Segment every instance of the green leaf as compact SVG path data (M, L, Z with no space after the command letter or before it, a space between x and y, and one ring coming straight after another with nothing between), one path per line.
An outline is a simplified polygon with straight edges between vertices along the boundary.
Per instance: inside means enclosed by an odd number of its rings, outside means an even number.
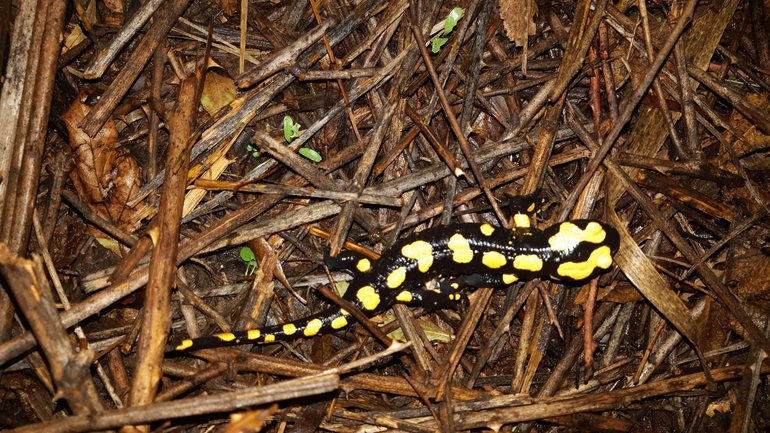
M245 275L248 276L252 275L256 270L258 266L258 263L254 254L252 250L248 247L242 247L239 254L241 259L247 264Z
M321 155L314 150L312 149L303 147L298 150L299 154L317 163L321 162L323 160L322 159Z
M299 137L299 130L301 127L300 123L295 124L293 120L290 116L286 115L283 121L284 135L287 142L291 142L293 138Z
M444 36L448 35L454 28L462 17L464 13L463 9L459 7L452 9L447 17L445 21L443 35Z
M431 51L435 54L439 52L441 48L448 40L447 38L436 37L430 40L431 44Z
M248 152L250 152L253 158L257 158L260 154L257 147L256 146L248 145L246 147Z
M119 244L118 243L117 241L111 238L96 237L97 242L102 246L108 249L110 249L117 248Z
M350 283L346 281L337 281L336 284L337 293L338 293L340 297L344 296L346 292L349 287Z
M423 330L429 341L433 343L450 343L453 337L441 328L429 321L421 317L418 320L419 325ZM388 334L389 337L402 342L406 341L402 328L400 327ZM390 321L386 319L386 324L390 322Z
M248 263L249 262L256 259L255 255L252 250L248 247L242 247L240 251L240 257L243 261Z

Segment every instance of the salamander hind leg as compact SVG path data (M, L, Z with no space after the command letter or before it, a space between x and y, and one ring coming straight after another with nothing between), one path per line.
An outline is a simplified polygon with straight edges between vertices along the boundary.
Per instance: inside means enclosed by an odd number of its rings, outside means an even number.
M457 290L455 286L447 280L443 280L439 282L439 288L434 290L420 289L407 289L403 290L397 294L395 299L397 303L420 306L428 310L443 309L456 309L457 303L465 296L462 292Z
M525 196L511 196L508 203L513 219L513 224L516 229L525 230L530 229L532 225L531 220L531 215L539 212L544 202L543 198L539 197L539 191L533 194Z

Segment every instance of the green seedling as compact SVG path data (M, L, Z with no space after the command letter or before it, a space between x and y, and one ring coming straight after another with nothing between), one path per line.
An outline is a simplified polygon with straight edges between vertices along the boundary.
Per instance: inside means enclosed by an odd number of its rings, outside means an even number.
M243 247L240 251L240 257L247 265L245 273L246 276L250 276L254 274L258 266L255 255L252 250L248 247Z
M462 17L464 13L463 9L459 7L452 9L445 20L444 25L444 29L441 36L431 39L431 47L433 53L435 54L439 52L441 48L448 40L445 36L452 32L454 28Z
M283 120L283 124L284 134L286 141L290 143L293 139L299 137L299 132L301 125L297 123L295 124L293 120L290 116L286 115Z
M299 154L317 163L321 162L322 158L320 154L314 150L312 149L303 147L298 150Z

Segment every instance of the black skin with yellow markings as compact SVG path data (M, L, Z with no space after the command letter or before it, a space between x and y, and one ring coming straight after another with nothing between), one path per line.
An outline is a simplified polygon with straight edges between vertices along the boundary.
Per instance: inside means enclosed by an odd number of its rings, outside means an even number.
M566 282L584 281L608 269L612 263L612 256L619 247L619 235L612 226L592 220L575 220L556 224L541 231L530 228L527 220L521 219L524 224L512 230L506 230L486 224L460 224L429 229L400 240L377 260L366 259L359 254L349 252L338 258L331 258L327 261L334 267L350 270L355 274L344 297L369 317L379 314L397 303L419 305L431 309L452 307L459 299L466 286L483 286L492 287L509 285L517 281L543 277ZM169 349L177 351L250 343L264 343L312 336L344 328L355 322L353 316L335 306L313 315L287 324L272 326L257 330L224 333L192 340L185 340ZM457 280L443 280L438 290L425 290L423 284L433 278L445 278L459 275Z

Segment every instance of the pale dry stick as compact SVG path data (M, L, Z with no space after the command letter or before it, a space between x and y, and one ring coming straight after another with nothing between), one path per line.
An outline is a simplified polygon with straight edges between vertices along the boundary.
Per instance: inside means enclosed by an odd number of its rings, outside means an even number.
M747 219L739 224L730 231L727 236L725 236L705 252L701 256L698 261L694 263L679 277L681 282L688 278L698 267L715 254L727 243L742 233L752 227L766 216L766 209L762 209L752 217Z
M690 76L707 87L719 96L725 99L739 111L743 115L752 122L753 122L758 129L765 134L770 134L770 120L762 110L750 103L745 98L718 81L708 73L696 67L691 66L687 70Z
M629 388L625 388L603 393L579 396L556 401L550 400L537 402L533 404L516 406L489 410L474 411L464 416L456 426L458 430L485 428L491 428L497 431L503 425L587 412L599 412L616 410L626 407L631 403L669 394L692 390L707 384L707 379L703 373L696 373L682 376ZM746 365L739 365L719 368L713 370L714 380L721 382L731 381L739 378ZM770 371L770 367L763 366L760 370L760 374L766 374Z
M154 241L154 248L149 267L149 274L144 305L144 315L140 329L137 347L136 361L128 401L131 406L138 406L150 404L156 395L161 375L160 366L165 348L165 343L169 332L170 318L169 304L174 283L179 247L179 233L189 161L189 142L194 130L196 102L200 96L197 91L203 86L203 75L199 69L196 76L184 79L180 85L176 106L168 122L170 133L165 180L159 207L158 224L148 233ZM150 426L143 425L134 427L139 431L148 431Z
M581 11L580 17L582 22L573 23L570 33L569 48L566 52L562 65L559 69L559 74L554 85L550 90L548 94L548 99L554 103L560 98L583 65L582 59L585 57L589 47L597 31L608 2L607 0L597 0L593 14L584 28L583 25L590 9L591 0L582 0L577 4Z
M239 49L233 46L228 42L219 38L212 34L212 38L218 41L213 43L211 48L215 48L225 53L236 55L239 55ZM181 29L175 26L170 32L176 35L180 35L205 44L208 39L197 35ZM254 65L258 65L260 61L252 55L245 53L245 60ZM206 34L208 33L208 29L200 30L202 28L180 17L179 22L186 22L190 23L190 26Z
M350 93L349 99L354 102L373 88L380 86L391 77L402 63L405 57L406 51L404 51L385 67L381 68L376 75L366 80L358 87ZM348 105L343 101L339 101L312 125L307 128L298 139L294 140L285 147L295 151L301 147L308 141ZM270 159L255 168L241 179L243 183L250 182L262 176L277 166L277 161ZM218 194L204 205L205 209L210 209L221 204L233 194L229 192L223 192ZM135 203L142 199L151 189L161 184L154 179L139 192L128 204ZM188 221L200 215L198 210L187 216L183 221ZM249 118L241 120L244 125ZM194 147L192 156L195 157L196 152ZM325 189L336 189L331 186ZM322 186L315 183L316 187ZM206 139L205 134L202 141ZM147 186L151 184L152 188Z
M51 377L56 386L56 396L65 400L75 414L92 414L102 409L96 388L90 375L89 367L93 360L94 353L88 350L76 352L72 346L65 329L59 321L51 289L39 256L33 255L31 260L24 259L12 253L6 244L0 243L0 272L5 280L8 290L13 294L21 316L27 320L46 358ZM34 362L36 357L29 358Z
M398 106L396 102L390 101L381 114L375 127L371 132L368 146L364 147L364 152L359 160L350 190L359 193L363 192L365 186L386 132L390 125L390 121L395 113ZM330 255L337 256L341 250L353 221L353 217L358 207L358 202L347 202L342 205L342 210L333 229L330 234Z
M729 433L748 433L754 424L751 420L753 413L753 407L757 404L756 397L761 379L761 372L764 361L766 357L766 353L759 347L755 345L750 349L740 385L737 393L735 407L731 421ZM765 333L770 332L770 319L765 315Z
M33 65L29 65L30 57L35 55L31 49L32 38L26 36L33 34L34 24L38 3L34 1L27 1L19 4L10 40L9 55L14 61L8 63L0 96L0 110L3 114L3 122L0 122L0 175L4 181L0 185L0 203L6 203L5 197L8 191L7 181L9 177L12 150L17 140L17 135L23 131L18 121L23 115L22 105L24 88L28 86L26 82L33 74L29 69Z
M353 112L353 109L348 98L346 88L341 79L337 77L336 81L341 94L346 104L346 110L350 123L351 128L357 144L362 148L365 146ZM322 38L326 52L326 54L332 66L339 65L330 43L328 37L324 34ZM315 0L309 0L310 5L317 23L320 27L324 22L320 14Z
M11 431L17 433L38 433L42 431L49 433L71 433L112 429L130 424L144 424L200 415L234 411L264 404L322 394L334 391L339 388L339 377L335 375L325 375L319 377L294 379L267 386L198 397L177 400L102 412L97 414L72 416L65 419L36 424Z
M243 74L245 71L246 48L248 25L249 7L248 9L249 1L247 0L241 0L240 21L240 33L239 56L239 74Z
M96 54L84 71L83 75L85 79L92 80L100 78L107 68L122 51L129 42L135 39L136 35L155 12L164 2L164 0L149 0L140 6L140 8L132 14L130 18L118 31L106 45L101 48L96 50Z
M381 34L389 32L389 28L392 26L397 26L401 23L397 22L401 17L408 7L408 0L399 0L395 6L391 3L393 10L384 20L378 22L376 29L369 34L352 50L345 53L345 57L341 60L343 65L348 65L361 54L372 47L375 41Z
M493 209L498 219L504 227L507 225L507 220L504 216L491 192L479 167L477 162L473 158L472 151L456 117L453 113L452 109L444 92L432 63L430 56L427 51L421 29L416 23L412 22L410 25L423 59L440 100L443 110L471 170Z
M238 130L244 127L274 99L276 95L294 81L294 76L289 73L280 73L270 78L248 93L230 104L230 109L221 116L211 119L201 133L199 141L193 146L190 156L191 160L228 139ZM384 0L369 0L362 3L336 26L330 30L329 39L331 44L335 45L346 37L378 8L383 4ZM146 197L148 193L161 185L163 178L163 170L155 178L145 184L137 194L127 202L131 207ZM303 68L309 68L321 57L321 48L314 45L301 54L296 63ZM250 173L243 181L248 181L273 168L269 164L274 162L268 161ZM227 193L221 193L212 200L215 206L222 203L229 197ZM309 133L309 127L296 142L306 136L309 140L313 135ZM327 114L325 120L318 129L334 117ZM344 108L345 104L337 104Z
M362 68L339 70L330 70L308 71L300 75L299 80L302 81L322 81L343 79L348 80L356 78L364 78L373 76L380 72L381 68L377 67L367 67Z
M690 159L690 154L686 152L678 133L674 125L675 121L667 105L666 96L661 86L660 79L656 77L653 83L654 91L658 99L659 107L663 115L672 145L675 153L682 159ZM653 53L653 44L649 26L649 22L646 5L646 0L639 0L638 5L642 22L642 26L646 51L648 53ZM648 61L651 57L647 55ZM681 45L680 41L677 46Z
M56 224L61 204L61 193L72 169L75 165L74 159L69 155L64 152L56 152L51 160L47 165L51 180L47 202L43 217L45 223L43 227L43 238L47 244L50 244ZM35 217L33 214L33 221Z
M87 301L74 305L71 309L60 314L60 318L64 327L68 328L90 316L97 314L103 309L139 289L147 283L148 271L146 265L132 273L130 278L114 286L109 290L104 290L90 297ZM308 206L302 209L284 214L276 218L260 220L243 229L245 233L244 238L235 240L241 244L255 237L260 237L296 227L300 225L312 222L337 214L341 208L335 203L327 201ZM228 240L214 242L226 235L220 228L228 226L224 224L212 227L198 238L192 240L180 246L177 263L180 263L205 249L207 244L211 248L215 249L227 246ZM35 345L35 340L31 332L25 332L12 340L0 345L0 365L7 363Z
M686 140L687 151L698 159L701 153L696 114L694 99L694 91L691 86L691 82L688 76L687 69L688 60L685 51L685 42L680 40L674 48L675 60L679 85L682 97L681 105L685 122Z
M297 57L325 35L328 29L338 24L336 20L330 18L302 36L289 45L274 54L267 60L261 63L256 67L236 77L235 83L238 88L243 89L251 87L274 74L295 64Z
M377 360L398 352L404 351L412 345L412 342L402 343L393 339L390 345L384 350L376 353L356 360L338 367L323 371L316 374L304 377L303 379L310 379L330 375L342 375L372 363Z
M100 99L80 124L81 129L92 137L99 131L129 90L136 79L143 70L147 62L177 19L188 6L192 0L170 0L158 9L155 19L149 30L137 45L132 55L110 86L102 95Z
M393 207L400 207L404 204L402 198L373 194L357 194L352 192L320 189L309 187L297 187L281 185L267 184L249 184L245 185L235 182L229 182L206 180L199 180L195 182L194 187L207 190L226 190L264 194L280 194L285 195L347 201L357 200L362 203Z
M655 58L650 64L649 70L632 93L626 99L619 117L605 138L604 142L592 157L586 170L575 186L572 192L565 202L558 217L558 221L565 221L582 191L586 186L597 169L616 142L625 126L630 120L638 104L646 93L676 43L686 27L692 19L697 0L689 0L677 22Z
M39 59L36 72L34 86L28 86L31 90L31 108L25 128L23 141L17 138L13 155L16 159L12 163L12 178L17 179L14 186L8 185L9 191L13 191L13 199L6 197L6 208L2 218L4 240L15 253L22 255L27 247L32 226L32 218L41 171L43 154L47 141L48 123L54 86L67 6L67 0L46 1L47 8L40 8L45 11L43 26L35 31L35 35L40 34ZM10 179L2 179L4 183ZM5 232L10 228L10 233Z
M16 199L19 170L23 157L22 150L28 126L32 104L32 94L34 90L39 59L40 32L34 32L45 22L45 8L38 9L43 3L35 1L28 1L20 5L11 40L9 55L15 60L8 63L8 69L0 98L0 109L5 119L0 124L0 175L2 179L0 183L0 221L4 221L0 228L0 240L7 242L10 234ZM1 318L10 323L13 311L4 309ZM9 338L10 328L6 337L4 331L0 330L0 337Z
M654 351L650 352L644 364L640 367L636 383L637 385L647 383L661 366L665 362L670 359L669 356L680 344L684 337L678 332L674 332L669 334L666 338L657 344ZM691 310L691 317L698 317L703 314L706 306L706 301L707 297L704 297L696 303ZM691 361L700 361L698 355ZM703 359L707 358L707 354L703 354Z
M71 309L71 304L58 276L58 273L53 263L53 259L50 254L47 241L44 237L43 231L37 212L33 216L33 227L38 241L43 262L61 303L65 310ZM111 380L100 363L96 361L96 371L114 404L119 408L123 408L123 403L117 394ZM80 340L89 344L86 336L81 327L78 325L74 327L74 331Z

